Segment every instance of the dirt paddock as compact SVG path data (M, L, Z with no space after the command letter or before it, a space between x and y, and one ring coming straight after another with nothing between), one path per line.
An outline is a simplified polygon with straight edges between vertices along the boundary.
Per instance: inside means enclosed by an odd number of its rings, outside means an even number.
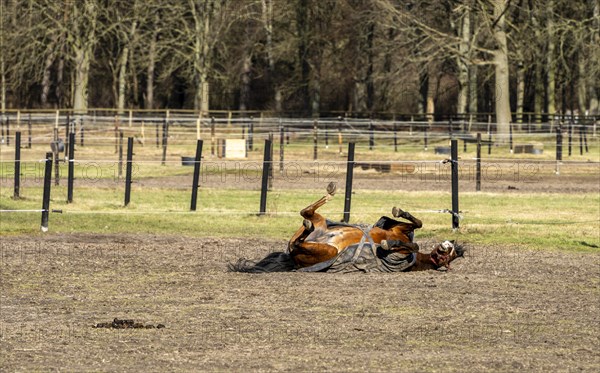
M465 257L453 262L453 270L390 274L367 274L287 273L252 275L227 272L226 263L239 257L256 258L284 248L286 242L251 239L194 238L130 235L50 235L33 237L3 237L0 242L0 371L336 371L512 371L523 369L534 371L597 371L600 365L599 330L599 255L524 250L511 247L470 247ZM164 329L96 329L94 324L125 318L146 324L165 324Z

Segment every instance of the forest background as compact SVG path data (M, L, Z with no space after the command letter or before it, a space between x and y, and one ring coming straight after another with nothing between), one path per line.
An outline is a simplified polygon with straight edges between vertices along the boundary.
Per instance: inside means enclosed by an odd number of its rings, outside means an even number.
M465 0L461 1L341 0L331 1L309 0L0 0L0 103L2 111L12 108L70 108L83 113L90 108L144 109L257 110L301 116L324 116L340 112L367 117L383 113L431 113L438 116L482 112L494 112L499 129L508 122L521 121L524 112L597 114L600 91L600 0Z

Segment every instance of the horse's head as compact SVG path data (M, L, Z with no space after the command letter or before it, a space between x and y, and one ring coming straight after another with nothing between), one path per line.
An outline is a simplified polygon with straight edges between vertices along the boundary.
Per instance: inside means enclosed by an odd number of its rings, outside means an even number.
M450 262L459 257L463 256L465 250L463 246L458 244L454 241L443 241L443 242L436 244L432 251L430 255L431 262L438 268L444 267L450 270Z

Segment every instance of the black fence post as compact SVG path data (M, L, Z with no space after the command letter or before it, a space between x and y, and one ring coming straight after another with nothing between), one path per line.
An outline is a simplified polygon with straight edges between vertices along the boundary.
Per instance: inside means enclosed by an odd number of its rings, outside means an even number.
M466 121L463 116L462 121L462 130L465 137L463 141L463 152L467 152L467 144L466 137L468 130L467 126Z
M193 179L192 184L191 204L190 211L196 211L198 190L199 186L199 181L201 166L201 161L203 144L203 140L197 140L196 153L195 158Z
M318 156L318 121L315 119L313 122L313 160L317 160Z
M80 127L80 146L84 147L84 137L85 129L83 116L79 115L77 120L79 121Z
M73 197L74 175L74 159L75 137L75 133L71 132L69 135L69 140L70 144L73 144L69 147L68 160L68 174L67 203L73 203Z
M49 211L50 199L51 184L52 170L52 163L53 153L50 152L46 154L44 181L43 195L42 202L42 207L41 228L42 232L47 232L48 230Z
M216 133L216 122L214 117L211 117L211 156L215 157L215 151ZM218 157L219 150L217 150L217 155Z
M491 155L492 143L492 136L491 119L491 115L488 115L487 134L488 132L488 155Z
M562 129L562 125L558 124L556 131L556 161L562 161L562 152L563 142Z
M572 116L568 123L568 156L570 157L572 153L572 144L573 126L573 121Z
M280 131L279 148L280 163L279 165L280 173L283 174L284 172L284 128L282 124L280 122L279 133Z
M68 111L66 115L65 132L65 142L66 140L65 149L65 154L69 154L69 148L71 145L70 141L70 137L69 135L71 131L70 120L70 114Z
M59 150L60 148L58 136L58 130L56 127L54 130L54 136L56 140L55 145L54 152L53 150L54 160L54 167L55 185L59 186L60 182L60 177L59 156Z
M123 132L121 129L119 132L119 136L118 157L118 178L120 181L122 176L123 160Z
M476 191L480 191L481 189L481 133L477 133L477 140L476 161Z
M128 137L127 158L126 170L125 193L124 205L127 206L129 205L131 194L132 172L132 167L133 145L133 137Z
M31 149L32 147L32 128L31 113L29 113L28 116L28 148Z
M162 144L162 160L160 164L165 165L166 161L166 157L168 141L169 123L168 119L166 118L165 118L163 123Z
M250 124L248 134L248 146L250 151L253 151L254 133L254 118L252 115L250 118Z
M270 148L270 154L269 158L271 162L269 169L268 178L268 186L269 190L272 190L273 186L273 181L274 177L273 172L273 168L274 168L272 163L274 158L274 147L273 145L274 141L274 137L272 132L270 132L268 136L268 139L271 145Z
M159 138L160 138L159 131L159 125L160 125L157 121L155 129L156 139L156 148L158 149L160 147Z
M342 222L348 223L350 218L351 203L352 193L353 175L354 165L355 143L351 142L348 145L348 154L347 165L346 180L345 197L344 210Z
M17 131L15 135L15 153L14 176L14 193L13 198L17 200L20 196L20 176L21 150L20 152L21 144L21 132Z
M452 225L453 229L459 229L459 198L458 171L459 173L458 164L458 147L457 140L453 139L451 142L451 158L452 180Z
M265 215L266 211L267 194L268 186L268 182L271 164L271 142L267 139L265 142L262 176L261 191L260 206L259 215Z
M510 152L512 155L514 151L513 144L513 126L512 122L509 122L509 144Z
M369 124L369 150L373 150L375 142L374 137L374 127L372 121L370 121Z
M580 155L583 155L583 126L581 123L579 126L579 141Z
M585 152L588 153L589 153L588 143L587 138L587 127L584 123L582 126L583 134L583 139L585 148Z
M397 126L397 125L394 121L393 128L393 136L394 152L397 152L398 150Z
M342 127L342 116L338 117L338 136L339 154L341 155L343 154L343 150L342 146L343 142Z

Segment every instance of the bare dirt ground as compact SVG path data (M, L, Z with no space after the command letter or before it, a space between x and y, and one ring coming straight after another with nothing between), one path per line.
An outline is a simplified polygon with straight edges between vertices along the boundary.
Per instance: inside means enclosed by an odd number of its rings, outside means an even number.
M465 258L456 260L450 272L433 271L392 274L366 274L288 273L252 275L227 272L226 263L240 257L259 258L271 251L282 250L286 242L251 239L230 239L129 235L51 235L31 237L2 237L0 243L0 371L370 371L597 371L600 367L600 278L600 255L524 250L510 246L470 247ZM97 329L92 326L115 319L131 319L146 324L165 324L165 329Z

